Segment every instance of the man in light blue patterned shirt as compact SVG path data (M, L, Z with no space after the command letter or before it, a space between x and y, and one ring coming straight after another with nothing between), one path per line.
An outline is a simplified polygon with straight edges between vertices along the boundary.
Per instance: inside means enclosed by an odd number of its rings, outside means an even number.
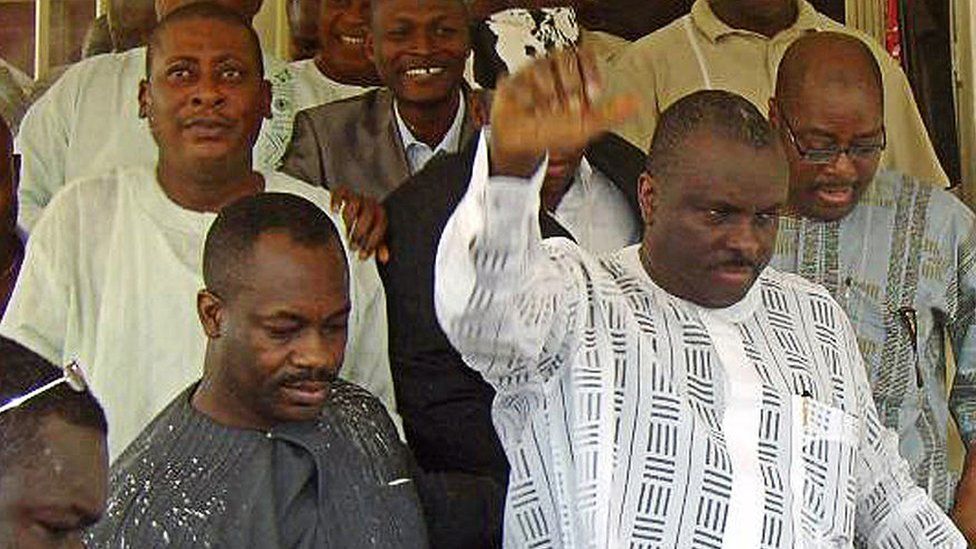
M820 32L797 41L784 56L770 113L787 153L791 171L790 214L782 221L772 265L826 286L848 314L854 326L882 423L899 433L901 455L910 463L912 478L946 510L952 506L956 481L947 464L947 424L951 412L968 446L976 436L976 332L972 329L976 286L974 214L953 195L900 173L876 170L885 140L880 72L867 46L852 37ZM955 355L956 373L951 392L946 398L947 341ZM969 523L957 512L954 517L965 532ZM960 491L957 510L964 509L965 491Z

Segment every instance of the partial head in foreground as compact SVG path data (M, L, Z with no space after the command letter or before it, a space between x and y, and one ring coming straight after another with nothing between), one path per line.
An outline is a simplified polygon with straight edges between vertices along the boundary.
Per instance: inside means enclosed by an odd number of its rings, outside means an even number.
M27 401L19 407L0 413L0 539L2 547L34 548L81 547L81 531L97 521L104 511L107 489L108 460L106 439L107 425L102 408L89 391L77 392L64 383ZM18 343L5 338L0 339L0 405L61 377L62 371Z
M292 194L264 193L244 198L224 208L208 233L204 253L204 289L198 294L198 314L208 339L204 377L192 401L195 407L221 424L241 428L268 428L277 423L312 420L320 413L343 361L350 307L348 270L340 236L327 215L311 202Z
M782 149L769 124L755 106L737 95L722 91L700 91L684 97L664 111L654 133L646 168L639 181L639 200L646 227L642 249L645 266L655 282L671 294L708 308L728 307L743 298L771 258L780 212L786 204L788 169Z
M270 83L264 80L261 51L257 36L246 20L237 13L215 3L199 2L181 7L168 14L153 31L147 50L147 78L139 86L140 117L146 118L160 152L160 162L182 166L181 172L235 173L245 169L250 171L252 151L264 118L270 117L271 92Z
M367 50L371 55L383 84L391 89L398 101L420 105L454 100L452 94L457 94L463 84L465 64L470 50L470 40L466 7L463 0L373 0Z
M782 141L790 164L790 209L801 215L827 221L840 220L852 211L875 176L885 143L883 87L880 68L870 48L857 38L846 34L819 32L801 37L789 47L779 67L774 98L770 100L770 118Z

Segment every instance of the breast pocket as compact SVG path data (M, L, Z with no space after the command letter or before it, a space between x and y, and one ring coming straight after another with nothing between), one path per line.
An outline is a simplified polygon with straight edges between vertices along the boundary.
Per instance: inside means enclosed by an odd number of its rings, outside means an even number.
M856 489L855 471L858 435L858 420L850 414L807 397L792 396L792 436L790 474L793 499L792 519L797 547L849 547L853 544Z

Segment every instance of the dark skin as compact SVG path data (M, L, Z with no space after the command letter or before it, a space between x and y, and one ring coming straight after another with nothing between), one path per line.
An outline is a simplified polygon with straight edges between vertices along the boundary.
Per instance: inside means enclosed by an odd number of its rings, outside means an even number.
M108 489L108 458L105 437L96 430L67 423L59 417L51 416L41 420L39 436L41 449L28 463L5 469L0 477L0 540L11 541L18 549L83 548L81 537L85 528L95 523L104 513Z
M315 57L321 48L319 36L319 22L320 0L291 0L287 6L287 11L290 34L290 58L296 61Z
M788 170L782 151L776 144L758 151L751 146L701 132L690 136L685 143L686 156L675 162L675 168L666 176L654 177L645 172L639 179L639 200L645 225L642 252L643 265L654 281L669 293L705 307L714 308L729 307L744 297L771 258L777 230L779 213L786 203Z
M318 28L318 35L321 46L315 57L315 63L321 72L331 79L344 84L363 86L375 86L381 84L374 65L367 51L367 36L369 29L370 0L321 0Z
M159 33L148 80L139 84L140 115L148 119L150 128L159 147L158 180L169 198L181 206L193 211L214 212L237 199L264 191L264 178L252 168L252 151L264 118L270 117L271 85L260 73L259 63L246 30L228 23L207 19L190 19L172 25ZM351 246L367 256L381 249L386 227L385 215L377 203L350 193L333 195L333 208L341 207Z
M326 400L331 383L337 375L343 359L350 306L345 259L335 242L328 246L307 246L295 242L283 231L270 231L260 236L242 273L230 288L223 289L224 297L205 289L198 296L198 315L208 338L203 379L192 399L193 406L219 423L237 428L268 429L276 423L311 420L318 416Z
M725 307L740 300L770 258L776 230L776 218L787 197L787 165L780 148L774 145L760 150L703 133L688 137L688 156L668 175L657 180L645 174L640 181L640 200L646 228L642 251L649 274L665 291L706 307ZM534 62L501 84L492 105L491 174L526 178L536 170L546 151L564 153L581 148L613 123L629 116L637 106L637 100L627 97L603 97L600 77L592 56L566 50Z
M732 28L752 31L770 38L794 24L798 14L798 8L795 0L709 0L709 4L716 16Z
M547 211L552 212L556 211L562 199L568 190L583 157L584 150L580 149L558 154L554 153L550 154L546 174L541 191L543 206Z
M183 207L196 211L216 211L236 199L262 191L264 186L263 178L252 170L252 150L263 118L270 117L271 85L261 76L258 61L253 57L245 30L220 21L197 19L182 22L164 30L158 37L158 47L154 51L149 79L140 85L140 106L160 149L157 173L161 185L168 196Z
M372 9L371 32L367 39L367 47L382 82L393 91L400 113L412 133L421 141L432 147L440 144L453 122L460 102L464 68L470 47L466 12L463 3L458 0L375 0Z
M877 172L881 153L864 156L841 154L833 163L817 164L802 159L800 149L841 148L881 142L883 126L883 99L880 83L871 76L872 53L849 37L819 32L818 36L801 38L791 47L782 64L775 97L770 100L770 121L779 133L790 164L790 209L799 215L826 221L840 220L852 211ZM789 137L792 130L796 143Z
M152 0L112 0L108 14L108 23L114 51L125 51L137 47L145 45L148 41L149 36L157 21L154 3Z

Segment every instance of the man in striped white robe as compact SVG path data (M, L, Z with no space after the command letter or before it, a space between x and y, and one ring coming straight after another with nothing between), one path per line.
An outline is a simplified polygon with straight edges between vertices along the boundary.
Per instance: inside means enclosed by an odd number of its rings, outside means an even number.
M440 323L465 360L497 389L493 417L512 467L505 519L505 543L511 547L964 547L963 539L942 511L913 482L897 450L897 437L880 425L853 332L843 311L823 288L766 267L775 241L779 211L787 199L787 162L766 120L748 101L726 92L701 91L677 102L662 115L639 187L646 232L642 243L598 260L564 239L542 240L535 222L546 153L577 145L631 112L634 104L627 97L598 102L599 81L589 57L565 52L540 61L500 86L493 108L491 137L482 137L468 191L444 230L437 256L435 302Z

